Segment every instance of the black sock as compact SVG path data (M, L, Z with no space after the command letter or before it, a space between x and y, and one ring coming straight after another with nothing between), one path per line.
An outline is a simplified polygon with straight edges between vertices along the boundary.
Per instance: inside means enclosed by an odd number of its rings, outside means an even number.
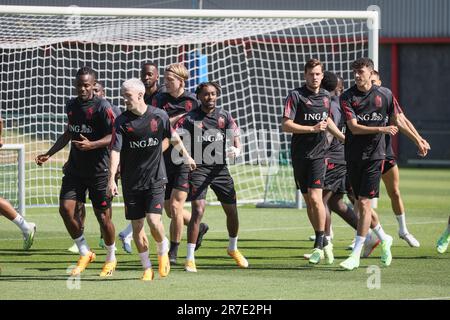
M323 247L326 247L328 244L329 243L327 238L325 234L324 236L323 241Z
M174 254L176 256L177 256L178 248L180 244L179 242L175 242L171 241L170 244L170 246L169 253Z
M323 249L324 244L324 240L325 236L324 231L315 231L315 239L314 248Z

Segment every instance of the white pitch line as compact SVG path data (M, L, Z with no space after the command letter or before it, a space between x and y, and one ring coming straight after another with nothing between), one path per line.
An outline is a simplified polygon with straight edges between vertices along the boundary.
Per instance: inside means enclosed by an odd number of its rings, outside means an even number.
M273 231L277 231L296 230L311 229L311 226L306 226L302 227L290 227L268 228L242 229L238 230L241 232L250 232ZM440 220L436 221L416 222L408 223L408 225L416 225L435 224L439 224L444 223ZM50 237L39 237L38 235L36 239L50 240L51 239L68 239L70 236ZM19 238L0 238L1 241L18 241L21 239ZM207 232L209 233L223 233L228 231L224 229L219 230L213 230ZM333 228L349 228L349 225L336 225L338 226L333 225ZM383 226L397 226L397 224L383 224Z
M450 300L450 296L446 296L448 297L433 297L421 298L407 299L410 300Z

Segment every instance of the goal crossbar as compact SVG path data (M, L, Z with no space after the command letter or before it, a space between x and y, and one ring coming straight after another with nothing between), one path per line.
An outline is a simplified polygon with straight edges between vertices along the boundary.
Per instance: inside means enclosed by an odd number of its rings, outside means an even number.
M315 10L225 10L191 9L173 9L111 8L70 6L66 7L44 6L24 6L2 5L0 8L0 13L6 14L10 13L21 14L52 15L108 16L120 16L125 17L142 16L147 17L151 16L156 17L182 17L186 18L190 17L209 18L296 18L319 19L342 19L353 18L365 20L366 18L369 28L369 46L368 50L369 56L374 62L375 69L378 69L378 57L379 34L380 19L379 12L374 10L358 11L349 11L329 10L325 11Z

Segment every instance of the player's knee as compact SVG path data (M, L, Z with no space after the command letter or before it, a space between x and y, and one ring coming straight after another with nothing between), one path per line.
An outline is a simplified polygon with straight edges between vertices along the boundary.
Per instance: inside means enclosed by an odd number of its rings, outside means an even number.
M74 206L64 201L60 203L59 210L60 215L64 218L68 216L69 216L70 212L73 211L74 211Z
M172 218L176 218L178 215L182 215L183 207L181 202L174 200L170 202L170 206L169 206Z
M394 200L398 200L402 197L401 196L399 188L395 188L391 190L388 193L389 197Z
M204 212L204 206L200 205L196 206L194 206L192 207L192 211L191 220L195 220L194 221L199 223L201 220L203 216Z
M155 230L159 228L162 223L161 215L153 214L151 214L147 216L147 220L149 227L153 230Z
M359 202L360 212L361 214L365 214L366 213L371 214L371 199L365 198L364 199L360 199Z

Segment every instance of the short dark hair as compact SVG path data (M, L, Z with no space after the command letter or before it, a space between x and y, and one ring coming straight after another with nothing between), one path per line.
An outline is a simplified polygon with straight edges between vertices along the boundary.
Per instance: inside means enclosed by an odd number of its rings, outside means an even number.
M338 84L338 77L336 74L329 71L325 71L324 74L324 76L321 82L321 87L330 92L335 90Z
M373 74L377 76L378 77L380 77L379 72L377 70L373 70Z
M351 66L352 70L358 70L364 68L362 67L366 67L372 70L374 70L374 64L372 60L372 59L365 57L361 57L363 58L359 58L352 63Z
M156 70L158 70L158 65L155 63L150 61L148 62L143 63L141 67L141 71L143 70L145 66L151 66L155 67Z
M198 96L201 92L206 86L212 86L216 89L217 93L217 95L218 97L221 93L221 87L219 83L217 82L211 81L207 81L209 82L203 82L199 84L195 90L195 93L198 99Z
M323 66L320 60L314 58L309 60L308 60L304 67L304 72L307 73L308 69L312 69L317 66L320 66L323 72Z
M96 74L94 70L91 67L87 66L83 66L78 70L76 74L76 78L78 78L83 75L87 75L85 74L91 75L94 81L96 81Z

